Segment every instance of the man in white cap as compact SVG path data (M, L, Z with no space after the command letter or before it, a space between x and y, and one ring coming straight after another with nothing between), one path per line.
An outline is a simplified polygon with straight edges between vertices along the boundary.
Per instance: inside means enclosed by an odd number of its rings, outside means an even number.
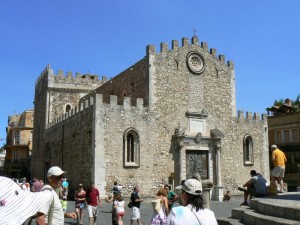
M54 166L49 169L47 174L48 180L49 185L45 185L42 190L46 189L50 189L52 190L52 194L51 198L48 198L46 202L44 204L38 211L37 215L36 220L37 225L51 225L49 224L56 225L63 225L64 223L64 217L76 219L76 214L75 212L69 213L63 212L62 206L58 196L55 190L60 187L62 186L62 181L66 172L61 170L62 169L56 166Z
M202 196L202 186L201 182L195 179L188 179L180 186L181 193L180 197L182 206L172 208L171 212L167 218L166 225L175 225L179 224L192 225L196 224L207 225L216 225L218 224L214 214L211 210L204 208L204 204Z
M272 145L271 147L273 164L274 164L274 167L271 173L271 176L272 182L276 187L279 193L283 193L283 179L285 171L285 165L287 160L285 154L279 149L278 149L276 145ZM279 183L279 188L278 186Z

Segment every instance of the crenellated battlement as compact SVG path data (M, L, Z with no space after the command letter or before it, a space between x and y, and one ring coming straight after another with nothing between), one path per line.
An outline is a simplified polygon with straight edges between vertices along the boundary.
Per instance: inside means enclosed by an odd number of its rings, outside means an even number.
M215 48L210 48L212 49L208 50L208 44L205 42L199 42L199 41L198 37L194 35L191 39L191 43L189 43L189 39L184 37L182 39L181 46L179 46L179 44L178 40L172 40L171 45L171 49L169 49L168 43L164 42L161 42L160 45L160 52L157 53L165 53L169 51L176 50L180 48L185 48L194 45L198 45L205 51L212 55L212 57L217 59L222 63L228 66L230 69L234 69L234 65L233 61L227 61L227 65L225 59L225 56L221 54L217 56L217 52ZM154 54L156 54L156 47L153 45L148 45L147 48L147 55Z
M103 107L109 109L111 114L112 113L111 109L117 109L116 113L119 113L121 117L122 115L123 117L126 112L129 112L133 110L142 111L147 109L147 107L144 107L144 100L140 98L136 99L133 103L130 97L124 97L123 104L118 106L117 101L118 103L118 97L113 95L110 95L110 103L104 103L102 94L95 94L92 96L82 98L79 104L68 112L60 116L53 121L51 123L47 124L47 129L68 119L91 107L93 107L96 105L94 104L98 99L98 103L97 108L99 107Z
M108 80L107 76L102 76L102 78L100 81L98 75L89 73L83 74L79 72L76 72L74 77L72 72L68 71L67 70L65 74L63 70L57 70L57 74L56 75L50 67L50 64L48 64L39 77L36 82L36 85L42 79L45 77L49 78L47 79L52 79L54 83L79 83L77 84L86 83L91 83L102 84L108 81Z
M260 118L260 115L257 111L256 113L255 111L253 115L251 112L246 112L246 115L245 115L243 110L238 110L238 118L241 119L255 120L258 121L262 120L263 122L267 122L267 114L262 114Z

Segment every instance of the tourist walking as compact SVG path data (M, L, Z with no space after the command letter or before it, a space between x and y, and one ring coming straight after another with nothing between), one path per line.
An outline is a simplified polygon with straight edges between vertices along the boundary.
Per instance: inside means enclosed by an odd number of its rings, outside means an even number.
M75 197L74 195L75 201L75 211L77 215L77 224L83 225L82 221L84 212L84 210L86 207L86 193L83 187L83 184L79 182L77 191L75 193Z
M167 218L166 225L182 225L180 224L189 225L193 225L197 224L206 225L216 225L218 224L214 214L211 210L204 208L204 204L202 196L202 186L201 182L195 179L187 179L184 183L179 189L181 189L181 193L180 197L182 206L173 207L168 217Z
M33 180L32 188L32 192L38 192L43 188L44 184L39 180L35 178Z
M135 189L134 190L132 194L131 193L132 210L131 225L133 225L133 222L136 220L138 224L138 225L142 225L140 219L140 205L144 200L140 198L138 194L140 191L139 185L133 188Z
M99 190L95 187L95 185L93 181L90 182L90 186L88 189L86 194L87 202L87 208L89 216L89 224L92 225L96 225L96 222L98 210L98 204L101 208L102 206L102 204L100 198L100 194Z
M179 197L175 194L176 193L170 190L170 187L167 183L164 187L167 191L168 195L167 194L168 202L168 207L170 211L174 205L175 202L178 198Z
M112 225L118 225L118 220L116 212L116 207L115 209L114 203L116 199L116 196L121 193L119 190L117 181L115 181L113 186L112 191L110 196L105 197L105 201L109 203L112 203L112 211L111 209L112 217Z
M68 192L66 188L64 187L60 187L59 190L59 198L64 212L66 211L68 203L67 200Z
M123 225L123 223L122 219L125 214L125 210L124 205L125 207L125 201L124 201L122 196L121 193L117 193L115 197L114 205L116 217L118 222L118 225Z
M285 154L279 149L278 149L276 145L272 145L271 147L272 155L272 159L274 167L271 173L271 176L272 182L276 187L278 191L278 193L282 193L284 192L283 187L283 179L285 172L285 165L287 161Z
M153 208L154 210L150 224L151 225L165 225L167 216L169 214L168 201L167 194L168 196L168 190L165 188L160 188L155 197L155 200L151 203L154 203Z

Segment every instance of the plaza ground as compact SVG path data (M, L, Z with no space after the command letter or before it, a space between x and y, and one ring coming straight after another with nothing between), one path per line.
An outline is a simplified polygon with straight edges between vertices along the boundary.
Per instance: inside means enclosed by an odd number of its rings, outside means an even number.
M216 218L226 217L230 217L232 209L240 207L242 200L241 195L240 198L236 198L226 202L210 201L210 208L215 214ZM108 225L112 224L111 213L111 204L102 201L102 207L98 208L98 212L97 225ZM141 221L143 225L149 225L153 211L150 201L146 201L141 204ZM278 199L284 206L285 202L281 200L295 200L300 202L300 192L287 192L287 193L276 195L278 196L269 196L264 199ZM130 225L131 208L125 207L126 212L123 221L124 225ZM69 201L67 211L70 212L74 211L74 201ZM76 221L69 219L65 219L65 225L69 225L76 224ZM86 209L84 215L83 224L88 225L88 217ZM35 225L35 221L31 224ZM137 224L136 222L133 224Z
M210 207L214 212L216 217L227 217L231 216L231 209L240 206L241 200L234 200L227 202L221 202L213 201L210 203ZM112 221L111 216L112 218L111 209L111 204L102 201L102 208L98 207L97 225L111 225ZM146 201L141 204L141 221L143 225L149 225L152 216L153 210L150 202ZM125 216L123 217L123 221L124 225L130 225L131 209L127 207L125 209ZM70 212L74 211L74 201L69 201L67 211ZM88 225L88 214L86 209L84 215L83 224ZM69 219L65 219L65 225L69 225L76 224L76 221ZM31 223L35 225L35 222ZM137 225L137 222L133 223Z

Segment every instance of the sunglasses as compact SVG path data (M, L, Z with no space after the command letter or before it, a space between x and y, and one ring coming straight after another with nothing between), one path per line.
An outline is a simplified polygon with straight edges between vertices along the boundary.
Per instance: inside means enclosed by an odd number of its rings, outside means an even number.
M64 175L59 175L61 176L51 176L57 180L60 180L64 178Z

